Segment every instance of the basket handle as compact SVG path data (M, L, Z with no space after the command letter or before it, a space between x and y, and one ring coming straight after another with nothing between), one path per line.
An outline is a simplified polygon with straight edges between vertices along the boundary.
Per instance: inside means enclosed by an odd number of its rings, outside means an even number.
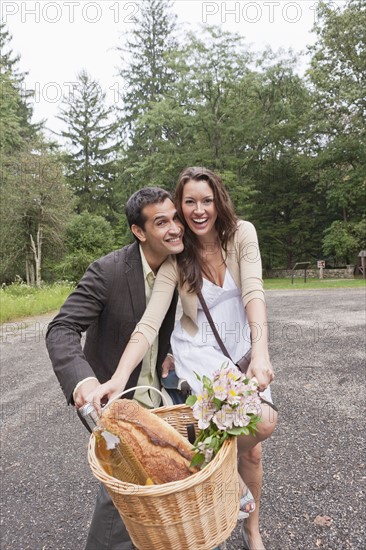
M136 387L128 388L128 389L121 392L107 402L107 403L102 409L103 411L108 407L116 400L123 396L125 394L138 389L144 389L155 390L161 397L164 404L164 406L169 406L169 403L168 403L166 398L161 391L154 387L148 386L134 386Z

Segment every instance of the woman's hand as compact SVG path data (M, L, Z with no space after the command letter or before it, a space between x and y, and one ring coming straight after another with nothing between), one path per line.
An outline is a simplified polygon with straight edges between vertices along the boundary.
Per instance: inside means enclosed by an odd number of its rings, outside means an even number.
M246 310L251 331L252 339L251 361L247 373L248 378L255 376L258 382L260 391L264 391L274 378L273 369L270 360L268 350L268 324L265 303L260 299L256 298L249 301L246 306Z
M105 404L119 394L124 390L124 385L119 381L116 380L112 379L103 384L99 385L98 387L88 394L86 398L87 402L92 403L99 413L101 412L101 408L102 404Z
M257 378L258 383L259 391L264 391L267 387L274 379L274 374L272 366L269 357L253 357L246 373L247 378L251 379L253 377Z

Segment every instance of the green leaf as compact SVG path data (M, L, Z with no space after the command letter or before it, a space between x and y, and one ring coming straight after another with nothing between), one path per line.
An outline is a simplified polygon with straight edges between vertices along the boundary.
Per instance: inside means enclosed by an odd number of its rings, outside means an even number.
M220 410L221 409L222 401L215 397L213 400L213 402L218 410Z
M211 390L212 392L212 382L210 378L205 375L204 375L202 380L203 382L204 387L208 390Z
M191 467L195 467L201 465L205 460L205 458L203 454L202 453L198 453L194 455L190 464Z
M201 380L201 378L199 374L194 371L193 371L196 377L200 382Z
M227 430L227 433L234 436L237 436L245 434L244 430L246 429L242 427L234 427Z
M196 402L197 401L197 397L194 395L190 395L186 400L185 404L188 406L192 407Z

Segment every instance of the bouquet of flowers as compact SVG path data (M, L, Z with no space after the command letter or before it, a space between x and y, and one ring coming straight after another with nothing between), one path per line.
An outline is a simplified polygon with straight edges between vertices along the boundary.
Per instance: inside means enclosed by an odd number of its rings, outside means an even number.
M258 393L258 385L254 377L250 380L236 368L228 366L228 363L224 363L221 368L214 372L212 379L205 376L201 377L196 373L197 378L203 383L203 390L201 394L189 396L185 404L193 408L193 415L198 421L199 433L194 444L196 452L191 465L203 467L212 460L226 439L234 436L255 434L260 417L260 399Z

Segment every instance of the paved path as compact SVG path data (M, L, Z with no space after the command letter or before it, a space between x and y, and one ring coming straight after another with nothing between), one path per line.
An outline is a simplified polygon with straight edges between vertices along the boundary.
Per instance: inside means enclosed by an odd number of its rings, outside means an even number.
M261 523L267 550L306 549L364 549L366 545L365 481L366 477L364 428L365 408L365 290L339 289L318 291L267 291L272 355L276 373L273 394L282 414L275 435L265 445L265 482ZM1 335L1 419L2 461L1 492L2 550L82 550L93 507L97 483L92 476L87 463L87 435L72 409L67 407L49 362L44 344L44 334L50 317L46 316L3 325ZM228 550L239 550L241 546L235 531L228 544ZM318 516L331 518L329 526L317 525L314 521Z

